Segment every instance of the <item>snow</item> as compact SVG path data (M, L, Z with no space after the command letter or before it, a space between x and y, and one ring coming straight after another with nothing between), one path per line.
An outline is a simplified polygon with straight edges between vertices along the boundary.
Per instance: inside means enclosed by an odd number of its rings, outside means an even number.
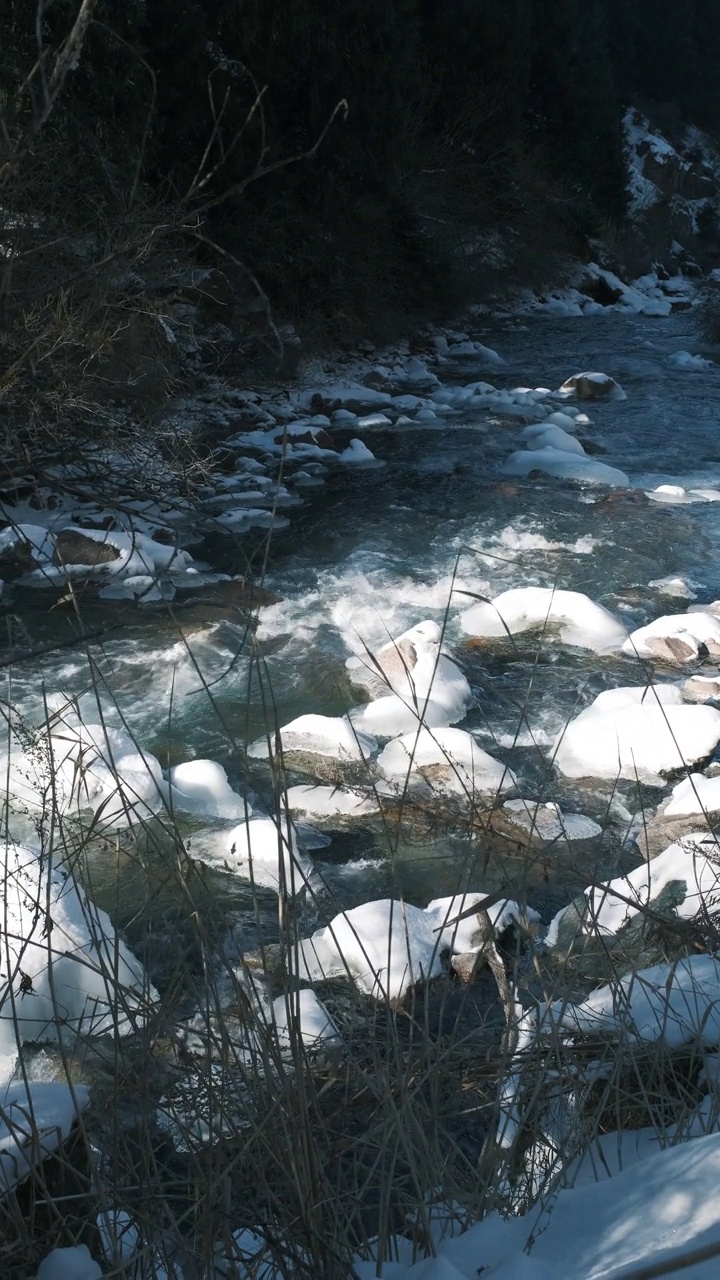
M697 354L694 355L686 351L679 351L670 356L669 362L673 367L690 372L703 372L714 367L714 362Z
M357 791L330 786L316 784L312 785L298 785L288 788L285 798L289 811L302 812L317 818L341 816L358 817L379 812L377 803L371 796L367 796Z
M369 465L382 465L371 451L360 439L355 438L351 440L348 446L339 454L339 460L345 464L366 466Z
M477 917L472 916L453 924L454 919L465 910L483 901L488 895L482 891L440 898L432 900L425 909L441 949L459 953L467 953L480 950L481 942ZM531 907L522 907L512 899L503 899L487 907L487 913L497 937L501 936L508 928L517 923L524 928L540 920L538 913Z
M706 651L713 656L720 657L720 618L709 612L698 610L682 614L665 615L631 633L623 645L623 652L642 658L659 658L677 664L696 661L702 652Z
M332 757L345 761L364 761L377 751L377 743L372 736L356 730L348 717L329 717L313 713L300 716L278 730L283 753L295 751ZM254 758L267 759L272 752L266 736L248 746L248 754ZM276 734L272 732L272 750L276 750Z
M602 834L602 829L596 822L582 814L570 813L564 814L558 804L551 802L543 803L525 799L514 799L503 803L503 809L510 817L513 822L527 831L534 837L543 841L556 841L561 839L567 841L592 839Z
M300 851L295 830L284 821L280 826L271 817L257 816L230 829L201 831L185 841L189 857L247 879L257 886L291 894L301 893L313 867Z
M0 1087L0 1195L23 1181L37 1163L55 1151L69 1135L72 1127L89 1103L89 1090L83 1085L70 1086L57 1082L19 1082Z
M316 1050L323 1047L340 1045L341 1040L338 1030L326 1008L312 990L304 989L294 992L290 992L277 998L272 1004L272 1015L280 1046L284 1048L292 1047L293 1035L298 1036L306 1048Z
M472 702L472 695L469 684L457 665L440 650L441 630L436 622L429 620L416 625L375 652L347 658L346 666L354 683L365 685L374 694L382 695L368 705L350 713L350 720L359 729L383 736L392 736L417 728L419 719L431 727L444 726L463 718Z
M119 938L107 914L89 902L79 883L50 862L48 855L6 841L0 855L4 891L3 950L4 987L0 987L0 1079L5 1077L23 1042L72 1043L75 1038L111 1033L128 1035L158 997L145 976L143 967Z
M579 1004L555 1002L540 1013L540 1026L545 1019L559 1031L593 1035L621 1034L629 1043L661 1041L672 1048L696 1041L711 1048L720 1042L720 961L710 955L690 955L670 965L663 963L630 973L620 981L598 988Z
M708 777L698 773L692 773L673 788L671 798L662 810L663 817L680 817L703 813L708 814L720 812L720 775Z
M684 505L696 502L713 502L720 501L720 490L712 488L692 488L687 490L681 485L661 484L654 490L648 491L647 495L651 500L676 505Z
M361 991L378 999L400 1000L411 986L419 981L433 978L441 972L440 949L430 918L424 911L403 902L384 899L373 901L336 916L328 926L319 930L300 944L298 977L311 981L351 975Z
M55 1248L41 1261L36 1274L36 1280L102 1280L102 1272L100 1266L92 1258L86 1245Z
M576 395L582 399L601 399L626 400L626 394L616 381L608 374L592 371L584 371L573 375L564 382L559 390L561 394Z
M524 1216L502 1218L495 1211L460 1236L442 1241L436 1247L438 1257L383 1265L383 1280L477 1280L479 1270L483 1280L602 1280L638 1273L641 1267L667 1265L663 1274L675 1274L688 1280L708 1280L715 1272L716 1258L684 1268L679 1261L685 1253L720 1240L720 1208L716 1194L720 1170L720 1135L712 1135L656 1152L643 1160L641 1177L635 1166L599 1183L557 1191ZM358 1260L353 1264L358 1280L374 1280L378 1263ZM677 1258L677 1270L672 1270L673 1259Z
M629 924L644 908L651 907L668 885L677 885L677 893L673 895L673 910L680 918L689 920L707 913L713 914L720 903L720 865L717 861L718 845L708 834L698 832L686 836L649 861L645 861L633 871L603 884L586 888L587 912L582 929L586 934L615 935ZM565 907L552 921L545 940L548 946L556 945L560 925L567 911Z
M505 474L517 476L526 476L535 471L540 471L554 478L568 479L595 484L626 488L631 485L627 474L618 469L589 457L581 457L575 452L567 452L556 448L544 447L531 450L514 452L505 460L500 469Z
M230 786L225 768L211 760L192 760L173 767L168 771L168 808L229 820L249 817L253 811L245 799Z
M585 457L585 451L581 443L564 429L554 423L547 422L528 426L520 433L522 438L527 442L527 448L534 451L539 450L552 449Z
M582 593L543 587L512 588L491 601L476 604L460 616L460 627L465 634L486 638L500 638L529 631L543 630L558 631L560 639L567 645L590 649L598 653L612 652L620 648L626 640L627 632L611 613Z
M477 793L493 793L510 789L515 785L515 776L506 766L482 750L470 734L458 729L444 728L433 730L424 728L395 738L386 746L378 758L378 767L390 784L393 791L402 792L405 788L470 797Z
M591 705L570 721L558 738L553 758L556 766L565 777L580 778L585 777L638 779L650 785L664 785L660 775L692 764L710 755L720 739L720 712L706 706L683 706L681 691L671 686L623 687L601 693Z

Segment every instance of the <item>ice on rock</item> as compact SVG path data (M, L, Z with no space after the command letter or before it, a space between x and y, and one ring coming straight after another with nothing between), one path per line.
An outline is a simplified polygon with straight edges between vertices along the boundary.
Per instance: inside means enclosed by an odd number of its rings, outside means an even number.
M355 729L348 717L331 717L306 713L278 730L283 752L303 752L331 757L346 761L364 761L377 751L377 742L372 736ZM276 732L270 734L271 746L266 738L259 739L248 747L248 754L255 758L266 759L275 749Z
M631 1042L662 1041L672 1048L696 1041L711 1047L720 1043L720 960L710 955L691 955L671 965L663 963L630 973L619 982L598 988L579 1004L556 1003L548 1007L545 1017L560 1030L576 1033L599 1035L622 1033Z
M581 457L575 452L570 453L555 448L546 447L512 453L505 461L500 468L505 475L526 476L533 471L540 471L554 478L576 480L580 482L626 488L630 486L630 480L626 473L590 457Z
M572 416L568 413L556 411L548 415L543 424L535 424L538 425L554 425L562 429L564 433L571 434L576 431L579 424L588 425L589 419L583 414Z
M296 895L304 889L313 866L300 850L295 830L285 820L279 824L272 818L259 815L230 829L199 832L186 841L189 856L208 865L229 871L261 887Z
M704 651L716 657L720 656L720 618L701 609L683 614L665 615L631 633L623 645L623 652L642 658L660 658L665 661L677 665L697 660Z
M521 432L521 438L527 442L527 448L532 451L552 449L585 457L585 451L581 443L560 426L554 423L545 423L529 426Z
M564 382L560 388L560 393L577 395L581 399L603 399L626 400L626 394L613 378L602 372L586 371L573 375Z
M392 792L402 792L406 787L468 797L478 793L488 794L505 791L515 786L515 776L509 768L484 751L470 734L458 729L440 728L433 730L423 728L392 740L378 757L378 767L386 779Z
M432 927L442 949L458 953L467 953L477 951L481 948L482 942L476 915L453 923L459 914L482 902L487 894L477 892L435 899L430 902L425 910L432 923ZM487 907L487 913L496 936L501 936L511 925L518 924L523 928L539 922L540 916L533 908L521 906L513 900L504 899Z
M0 1085L0 1196L21 1183L37 1163L57 1150L68 1137L75 1122L88 1106L90 1095L88 1089L82 1085L69 1086L59 1082L29 1082L19 1081L8 1085Z
M310 981L349 976L353 978L360 990L379 999L400 1000L411 986L422 980L428 980L441 973L440 950L430 917L422 910L400 901L385 899L369 902L336 916L328 926L318 931L300 944L298 977Z
M286 794L287 805L290 811L304 813L315 818L334 817L358 817L378 812L378 804L371 795L367 796L358 791L319 784L302 784L289 787Z
M350 713L351 722L360 729L381 736L392 736L417 728L419 720L431 727L446 726L463 718L472 702L470 686L458 666L440 650L441 628L433 621L425 621L413 627L375 652L349 658L345 663L354 683L365 685L375 697L375 701Z
M663 785L662 774L685 768L711 754L720 739L720 712L705 706L690 706L683 704L681 691L672 685L612 689L600 694L593 703L567 725L558 739L553 758L556 767L567 777L627 778L658 786Z
M527 587L512 589L503 593L491 602L477 603L459 617L461 629L467 635L486 638L500 638L529 631L546 630L557 631L562 642L573 647L587 648L599 653L612 652L621 648L627 637L626 629L610 612L581 593L550 588Z
M272 1006L272 1016L281 1047L286 1048L292 1047L294 1035L298 1037L306 1048L313 1049L340 1045L341 1039L338 1030L326 1008L312 990L303 989L289 992L275 999Z
M686 836L649 861L645 861L633 871L603 884L588 887L584 892L588 910L581 929L585 934L616 935L647 908L652 908L667 887L673 885L672 910L679 918L690 920L700 915L715 915L720 908L720 867L717 842L706 833L697 832ZM556 944L560 926L569 909L563 908L552 921L545 940L550 947Z
M560 840L567 841L592 839L602 834L601 826L585 815L573 813L564 814L559 805L551 802L543 803L525 799L516 799L504 802L503 809L514 824L524 829L534 838L547 842Z
M0 988L0 1079L17 1056L22 1042L71 1043L76 1036L130 1033L158 998L138 961L119 938L107 914L89 902L79 882L51 864L49 856L6 840L0 852L0 867L4 889L3 952L4 987Z
M169 808L227 820L246 818L252 814L251 806L230 786L225 768L211 760L192 760L173 767L168 772L169 791L168 804Z

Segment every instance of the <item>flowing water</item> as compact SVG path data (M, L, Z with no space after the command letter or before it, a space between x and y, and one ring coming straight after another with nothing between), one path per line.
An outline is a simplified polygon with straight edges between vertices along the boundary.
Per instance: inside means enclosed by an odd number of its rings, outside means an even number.
M678 573L694 581L700 603L720 596L720 506L712 502L681 505L607 497L607 490L544 478L510 481L498 471L504 457L519 446L519 424L480 410L412 426L369 428L362 436L384 467L338 469L290 515L289 528L273 536L266 582L282 599L262 612L255 636L230 622L197 628L186 642L158 611L91 646L105 714L117 724L123 718L141 745L167 763L196 756L217 759L260 808L271 803L270 773L257 762L248 771L241 748L265 730L269 687L280 725L307 711L338 716L361 699L344 670L348 654L381 643L427 617L445 626L445 647L463 665L477 700L462 727L475 731L484 747L510 764L520 778L521 794L576 807L577 796L554 776L545 749L568 718L605 687L642 682L632 662L531 642L485 651L464 647L456 619L475 595L493 596L512 586L551 585L585 592L634 627L672 608L648 583ZM574 371L594 368L611 374L628 393L625 401L592 402L586 435L602 449L602 460L622 469L639 490L665 484L720 486L720 367L691 373L671 366L673 352L698 349L692 314L659 320L610 314L582 319L509 321L481 334L508 362L500 371L464 362L442 372L447 381L459 384L490 376L497 386L557 387ZM370 822L328 831L332 842L313 851L320 874L316 896L304 908L308 927L344 906L401 891L418 906L442 892L515 883L512 861L467 871L482 851L461 834L452 831L389 842L381 827ZM13 668L6 697L28 714L38 716L43 690L79 696L86 720L98 720L85 651L68 648ZM239 922L249 946L276 919L272 894L257 915L246 883L214 871L206 879L231 924ZM215 568L237 572L259 535L216 545ZM132 920L139 884L129 859L121 894L122 918ZM547 888L537 876L538 893L549 908L567 900L568 888ZM603 817L608 796L584 796L585 811ZM38 619L35 604L32 633L52 639L53 618ZM118 869L107 870L108 895Z

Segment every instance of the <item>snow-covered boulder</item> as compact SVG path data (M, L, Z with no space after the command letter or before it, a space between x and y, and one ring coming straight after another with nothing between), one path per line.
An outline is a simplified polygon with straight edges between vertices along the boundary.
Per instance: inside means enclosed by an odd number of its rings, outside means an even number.
M378 804L372 795L366 795L355 790L319 784L302 784L288 788L285 798L289 811L303 813L316 818L342 817L355 818L378 812Z
M632 632L623 645L623 652L642 658L658 658L675 665L696 661L702 654L707 653L714 657L720 656L720 618L709 612L699 610L681 614L665 615Z
M434 730L423 728L392 740L381 753L377 763L386 780L391 793L402 793L405 788L470 798L478 794L492 794L510 789L515 785L515 776L509 768L483 750L469 733L459 729L441 728Z
M79 1036L130 1033L158 998L141 965L118 936L107 914L92 904L77 881L52 864L49 855L4 840L0 852L3 892L3 977L0 989L0 1079L15 1059L23 1042L71 1044Z
M627 637L626 629L610 612L581 593L540 587L527 587L508 590L490 602L477 603L460 616L460 627L466 635L485 638L500 638L529 631L548 630L552 633L557 632L564 643L576 647L587 648L599 653L612 652L621 648Z
M292 1046L294 1036L300 1040L306 1049L316 1050L340 1045L341 1038L337 1028L326 1008L313 991L308 989L303 989L287 993L275 999L272 1006L272 1017L281 1048L288 1048Z
M663 785L662 775L688 766L710 755L720 740L720 712L706 706L683 705L681 692L672 685L613 689L600 694L593 703L570 722L558 738L553 757L556 767L567 777L624 778L643 781L651 785Z
M247 818L253 811L245 799L231 788L225 768L211 760L202 759L189 761L173 767L168 772L168 808L227 820Z
M355 729L348 717L331 717L315 714L306 714L281 727L279 733L283 753L298 752L327 756L344 761L365 761L377 751L377 742L372 736ZM267 737L260 738L248 747L248 755L265 760L275 749L276 732L270 731L270 745Z
M626 394L616 381L605 373L585 371L573 375L564 382L560 388L560 393L573 394L582 399L607 399L622 400L626 399Z
M335 917L327 927L319 930L300 944L298 977L310 981L345 976L351 976L360 990L379 999L400 1000L411 986L422 980L428 980L441 973L440 948L429 916L422 910L400 901L385 899L367 903Z
M305 888L312 865L300 850L295 829L287 822L278 823L270 817L258 816L228 829L202 831L192 836L186 843L188 853L191 858L233 873L261 887L296 895Z
M505 460L500 469L505 475L526 476L535 471L539 471L551 477L614 487L628 488L631 484L628 475L620 470L593 458L547 446L514 452Z
M488 895L480 892L433 899L425 909L442 949L459 954L477 952L483 945L476 914L456 922L458 915L482 902ZM487 914L497 938L515 923L525 928L530 924L537 924L540 919L539 914L531 907L521 907L515 900L503 899L487 907Z
M374 696L373 702L350 713L350 720L360 730L381 736L393 736L416 729L420 721L430 727L446 726L463 718L472 702L470 686L461 670L440 648L441 630L436 622L429 620L416 625L375 652L349 657L346 666L354 683L365 685Z
M40 1263L35 1280L102 1280L102 1271L99 1265L92 1257L86 1245L82 1244L77 1246L60 1247L52 1250Z
M521 432L521 437L526 443L526 447L532 451L550 449L585 457L585 451L581 443L564 428L554 423L548 422L529 426Z
M718 844L708 833L694 832L672 844L656 857L643 863L630 873L602 884L584 889L587 911L582 921L578 921L575 908L563 908L552 921L545 941L550 946L556 945L564 922L570 918L585 934L615 936L648 908L653 908L665 890L671 888L672 898L669 907L674 915L687 920L700 916L716 915L720 910L720 868Z
M708 777L698 773L691 773L674 787L669 801L662 808L662 818L677 818L703 814L714 814L720 812L720 774Z

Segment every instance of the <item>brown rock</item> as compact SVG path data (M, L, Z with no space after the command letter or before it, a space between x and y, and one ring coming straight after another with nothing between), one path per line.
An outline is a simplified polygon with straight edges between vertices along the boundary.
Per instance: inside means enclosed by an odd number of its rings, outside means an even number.
M75 564L84 565L95 565L112 562L120 558L120 551L109 541L100 541L87 537L78 530L64 529L54 536L55 548L52 559L55 565Z

